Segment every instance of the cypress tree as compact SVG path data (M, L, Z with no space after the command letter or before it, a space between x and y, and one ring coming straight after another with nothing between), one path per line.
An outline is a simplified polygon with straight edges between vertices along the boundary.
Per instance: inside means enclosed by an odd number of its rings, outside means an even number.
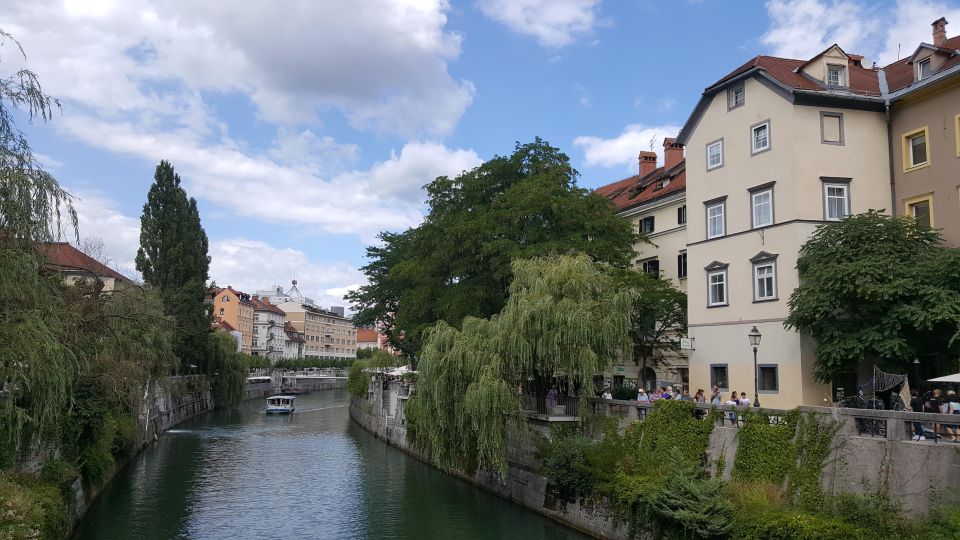
M172 165L164 159L156 168L154 182L150 188L141 219L140 247L136 257L136 269L142 273L145 283L158 289L163 297L165 313L175 319L175 349L183 371L190 371L191 365L197 366L202 373L207 371L206 353L210 331L209 318L203 306L209 271L208 240L201 223L195 198L188 198Z

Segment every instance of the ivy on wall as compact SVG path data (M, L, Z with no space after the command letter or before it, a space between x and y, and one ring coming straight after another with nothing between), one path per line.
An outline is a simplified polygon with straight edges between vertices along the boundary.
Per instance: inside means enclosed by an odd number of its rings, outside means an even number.
M742 413L743 424L739 431L739 443L732 472L732 479L743 481L763 481L778 485L782 484L788 473L793 469L797 456L797 448L794 442L800 413L794 409L784 416L772 418L768 415L760 412L749 411Z

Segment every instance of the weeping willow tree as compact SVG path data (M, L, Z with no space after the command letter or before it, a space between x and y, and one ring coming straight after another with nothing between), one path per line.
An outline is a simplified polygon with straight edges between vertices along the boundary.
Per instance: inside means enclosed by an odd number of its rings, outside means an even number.
M27 69L0 79L0 321L0 400L0 441L5 448L17 448L26 439L36 442L55 431L57 419L69 402L71 383L77 370L78 359L67 343L74 323L62 311L62 289L56 279L40 275L41 261L34 249L34 243L56 239L71 227L75 236L77 220L71 197L42 166L33 153L25 135L16 124L17 115L25 115L29 121L50 119L59 106L58 102L43 92L36 75ZM23 53L19 43L0 29L0 45L13 45Z
M531 381L542 389L553 377L566 376L575 389L589 387L595 374L601 373L614 360L630 357L630 293L617 291L611 278L586 256L554 256L515 261L512 266L514 278L509 288L509 297L503 310L489 319L465 318L461 330L440 322L428 332L421 355L417 388L406 409L414 443L442 468L471 471L481 467L502 475L506 472L506 433L511 421L518 419L521 408L520 387Z

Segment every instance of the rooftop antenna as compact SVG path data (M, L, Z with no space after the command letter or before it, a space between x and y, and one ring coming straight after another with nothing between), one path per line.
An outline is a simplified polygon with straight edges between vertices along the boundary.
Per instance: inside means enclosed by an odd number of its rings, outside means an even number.
M649 151L654 151L655 144L656 140L656 135L652 136L649 142Z
M898 43L898 54L897 56L898 60L900 59L901 55L901 45L902 44Z

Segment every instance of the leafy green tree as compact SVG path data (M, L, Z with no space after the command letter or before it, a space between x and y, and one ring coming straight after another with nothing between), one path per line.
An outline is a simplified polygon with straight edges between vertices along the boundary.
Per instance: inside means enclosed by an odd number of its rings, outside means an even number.
M567 376L573 389L590 387L594 374L602 372L612 361L629 355L630 294L615 289L613 280L585 255L514 260L509 297L503 310L489 319L467 317L459 330L442 321L428 332L418 369L417 391L409 401L406 411L415 443L440 467L470 470L480 466L502 475L506 470L505 436L508 418L516 418L521 406L518 388L531 381L542 391L554 376Z
M668 454L670 472L656 491L649 499L652 512L658 519L658 526L668 534L664 537L677 537L676 532L682 532L681 537L701 539L718 538L727 538L732 526L733 506L724 494L724 482L720 479L705 479L701 468L684 459L678 448Z
M208 240L200 221L195 198L188 198L172 165L165 160L156 167L154 182L150 188L141 219L140 247L136 257L136 269L142 273L145 283L158 289L163 296L166 313L175 318L175 349L183 367L197 366L204 373L211 372L205 352L210 332L209 319L203 303L209 271Z
M821 381L828 382L841 373L854 371L863 361L904 369L916 357L956 357L960 311L960 250L942 248L938 232L917 224L912 218L893 218L872 211L819 227L801 250L797 265L801 283L789 300L790 312L784 326L816 338L818 342L814 374Z
M612 272L619 286L629 291L632 296L631 327L630 334L633 344L633 361L641 367L641 383L646 384L646 367L656 368L663 362L665 354L677 354L680 350L679 337L686 334L687 326L687 296L668 280L630 269L617 269Z
M359 325L378 323L387 329L392 345L411 356L419 352L425 330L439 319L456 328L467 316L488 317L502 310L513 275L511 265L514 260L556 254L585 253L594 260L621 266L628 265L636 237L627 221L617 217L609 201L577 186L578 172L571 167L567 156L538 137L532 144L517 144L513 155L497 157L454 178L440 177L426 186L429 211L423 224L401 233L381 233L381 245L367 248L370 263L363 268L369 283L347 296L358 312L355 319Z

